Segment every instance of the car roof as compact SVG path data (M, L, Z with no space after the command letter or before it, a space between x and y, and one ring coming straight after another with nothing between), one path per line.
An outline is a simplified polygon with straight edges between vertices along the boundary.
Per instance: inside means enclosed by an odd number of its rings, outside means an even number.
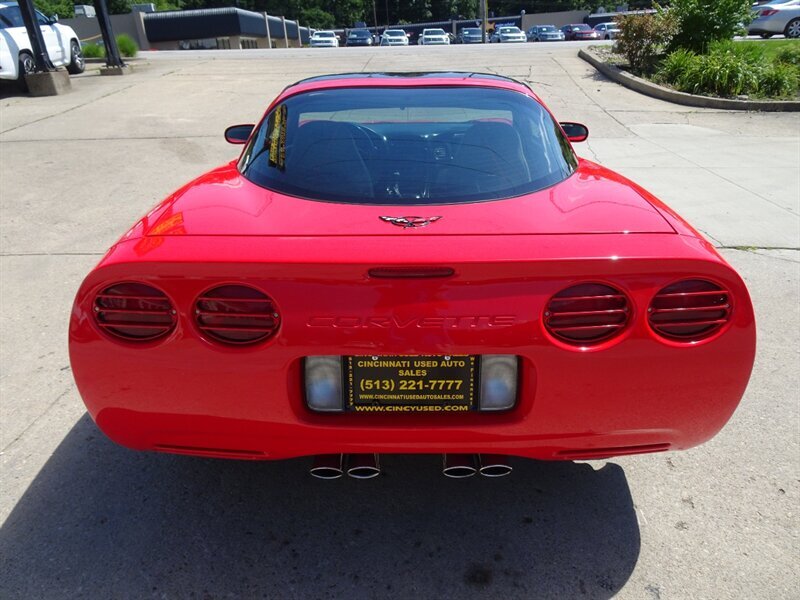
M463 72L453 71L441 72L431 71L429 72L359 72L321 75L302 79L287 87L286 89L303 84L341 80L354 80L365 79L369 80L382 79L392 80L397 79L451 79L455 80L472 79L483 79L495 81L504 81L512 84L523 85L513 78L493 74L476 72Z
M273 103L274 104L291 95L299 93L324 89L375 87L419 87L442 86L457 86L472 87L479 86L505 89L531 95L538 100L538 96L525 84L512 78L487 73L447 71L449 72L363 72L332 74L316 76L304 79L287 86Z

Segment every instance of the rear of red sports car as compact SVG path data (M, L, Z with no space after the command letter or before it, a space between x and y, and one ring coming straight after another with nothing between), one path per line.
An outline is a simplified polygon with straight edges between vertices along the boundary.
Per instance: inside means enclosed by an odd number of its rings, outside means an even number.
M756 340L752 309L745 284L705 240L651 195L613 172L575 156L563 130L527 87L503 78L455 74L411 77L367 76L317 78L286 89L251 134L239 160L210 172L175 193L133 227L86 278L75 299L70 330L70 351L75 377L87 407L101 429L116 442L137 449L245 459L275 459L309 455L354 455L353 463L378 453L417 453L514 455L542 459L587 459L692 447L714 436L731 416L746 388Z

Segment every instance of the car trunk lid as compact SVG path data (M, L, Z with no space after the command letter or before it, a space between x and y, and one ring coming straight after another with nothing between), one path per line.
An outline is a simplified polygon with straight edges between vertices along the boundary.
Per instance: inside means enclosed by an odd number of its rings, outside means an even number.
M619 175L586 161L581 161L580 169L565 181L534 193L507 199L458 204L428 205L368 205L325 202L291 197L259 187L243 178L232 164L211 172L180 190L142 221L144 234L152 236L179 235L290 236L433 235L527 235L637 233L674 233L674 229L644 196L642 191Z

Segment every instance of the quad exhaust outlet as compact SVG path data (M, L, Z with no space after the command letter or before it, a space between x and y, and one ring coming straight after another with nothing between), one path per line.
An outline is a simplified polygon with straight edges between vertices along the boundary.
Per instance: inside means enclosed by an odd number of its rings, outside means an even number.
M313 477L327 480L340 478L345 474L354 479L370 479L381 475L380 459L378 454L330 454L315 456L309 472ZM509 475L513 469L506 456L490 454L485 455L475 454L442 454L442 471L443 475L450 478L459 479L467 478L479 474L485 477L494 478Z

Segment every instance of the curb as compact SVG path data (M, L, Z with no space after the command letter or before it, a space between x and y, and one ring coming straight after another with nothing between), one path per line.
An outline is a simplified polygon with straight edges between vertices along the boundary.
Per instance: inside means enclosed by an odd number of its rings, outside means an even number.
M85 64L101 64L105 65L106 61L105 57L100 57L98 58L84 58ZM123 61L127 62L132 61L138 61L143 59L139 57L132 57L128 58L122 57Z
M800 111L800 101L738 100L695 95L677 91L657 85L622 70L615 66L605 63L590 52L579 50L578 56L587 62L604 75L613 81L627 88L651 97L681 105L696 107L746 111L785 112Z

